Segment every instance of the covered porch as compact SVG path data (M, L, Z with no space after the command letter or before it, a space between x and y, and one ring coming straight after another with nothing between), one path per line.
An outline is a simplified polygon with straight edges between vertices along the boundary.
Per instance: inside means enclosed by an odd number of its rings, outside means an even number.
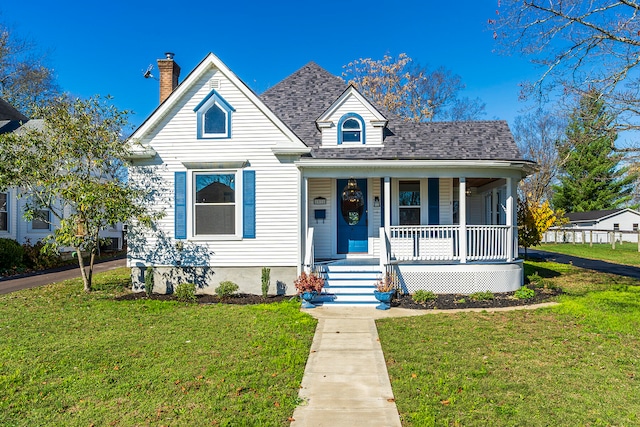
M409 166L382 176L369 166L366 170L334 170L331 177L324 176L327 170L302 169L303 207L302 216L304 220L301 247L303 251L302 268L308 271L318 269L316 265L342 259L377 263L379 274L395 271L405 292L412 293L419 289L431 290L437 293L469 293L480 291L506 292L518 289L522 284L522 263L517 258L517 228L515 208L516 185L522 174L521 170L502 164L502 168L483 169L468 167L465 171L446 168L439 170L413 170Z

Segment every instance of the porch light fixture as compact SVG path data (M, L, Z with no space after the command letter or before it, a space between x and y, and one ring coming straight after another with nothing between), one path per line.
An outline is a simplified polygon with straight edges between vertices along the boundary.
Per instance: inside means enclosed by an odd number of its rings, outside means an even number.
M375 196L374 199L374 207L380 207L380 198L379 196Z

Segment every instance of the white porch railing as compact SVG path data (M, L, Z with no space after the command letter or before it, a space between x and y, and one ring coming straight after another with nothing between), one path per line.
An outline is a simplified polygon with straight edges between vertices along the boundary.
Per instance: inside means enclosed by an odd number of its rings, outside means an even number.
M391 226L389 235L391 255L400 261L410 260L429 261L446 261L461 260L460 247L460 226L456 225L438 226ZM466 260L507 260L513 257L513 242L510 243L510 226L502 225L466 225Z
M307 233L306 243L305 250L304 266L304 270L308 275L315 270L314 259L315 259L314 246L314 228L309 226Z

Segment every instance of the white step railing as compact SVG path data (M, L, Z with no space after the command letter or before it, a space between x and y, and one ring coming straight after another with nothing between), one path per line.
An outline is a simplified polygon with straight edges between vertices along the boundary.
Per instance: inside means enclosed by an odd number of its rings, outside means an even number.
M306 243L305 250L304 267L304 271L308 274L312 273L315 269L314 258L315 260L314 245L314 228L309 226L307 233Z

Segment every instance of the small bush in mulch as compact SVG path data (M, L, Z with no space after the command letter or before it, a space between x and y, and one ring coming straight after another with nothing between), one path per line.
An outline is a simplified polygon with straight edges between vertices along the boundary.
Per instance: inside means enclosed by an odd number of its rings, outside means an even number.
M515 292L497 293L493 293L493 299L475 299L470 297L470 295L454 294L436 294L436 298L427 300L423 302L416 302L411 295L399 295L391 304L392 307L396 307L412 309L439 309L443 310L450 309L481 308L490 308L509 307L536 304L547 301L552 297L563 293L560 289L537 288L533 297L524 299L520 299L515 296Z
M258 295L239 293L223 298L217 295L201 294L197 295L193 302L201 304L215 304L219 303L245 305L271 303L287 300L295 297L290 295L270 295L266 297ZM121 295L115 299L120 301L137 300L144 299L166 301L179 301L178 297L174 294L152 294L149 296L144 292L139 292Z

